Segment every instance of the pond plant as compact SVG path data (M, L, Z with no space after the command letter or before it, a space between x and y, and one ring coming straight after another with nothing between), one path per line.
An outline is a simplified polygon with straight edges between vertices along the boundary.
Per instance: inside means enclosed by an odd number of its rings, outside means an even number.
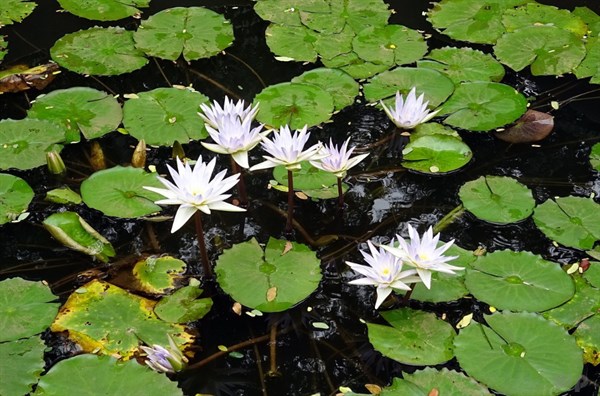
M38 1L3 0L0 9L0 395L351 395L596 395L600 387L600 147L597 88L600 78L600 9L593 1L471 0L410 1L356 0L243 0L232 2L137 0Z

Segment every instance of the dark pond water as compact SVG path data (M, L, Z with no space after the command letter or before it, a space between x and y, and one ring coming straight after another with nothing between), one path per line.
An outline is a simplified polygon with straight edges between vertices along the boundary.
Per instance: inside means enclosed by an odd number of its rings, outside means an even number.
M461 134L474 152L474 159L463 170L450 176L433 177L404 171L400 166L399 149L382 144L350 177L346 211L338 213L335 201L299 201L295 217L309 236L296 231L296 240L305 243L330 235L337 239L330 244L315 247L322 261L323 281L311 298L288 312L255 318L239 317L231 311L232 300L210 284L216 306L199 324L198 362L216 352L218 345L230 345L267 334L272 323L278 325L277 360L278 376L268 376L269 348L265 342L240 350L242 358L222 357L178 378L186 394L245 395L332 395L340 385L364 392L364 383L387 384L393 376L416 370L383 357L368 344L365 325L358 320L377 321L377 312L373 308L374 290L346 285L353 276L343 261L361 261L356 247L372 237L382 243L404 230L406 221L423 228L434 224L459 204L457 190L463 183L483 175L510 175L530 187L538 204L553 196L600 194L600 177L589 166L588 156L591 145L600 140L599 99L573 103L555 112L556 130L537 147L508 145L487 134ZM64 180L56 180L43 169L13 173L27 180L37 193L27 221L0 227L0 278L16 276L48 280L55 292L65 298L75 287L96 276L119 279L120 271L143 253L169 252L192 264L199 260L192 226L170 235L171 222L150 225L141 221L117 219L83 207L73 208L117 247L118 259L109 268L58 245L40 225L43 219L62 207L44 202L42 193L65 182L75 189L92 171L87 161L89 146L82 143L62 151L70 172ZM168 7L202 5L223 13L233 22L236 40L226 54L188 64L156 60L131 75L96 79L63 71L46 91L81 85L121 94L144 91L173 84L192 85L199 91L220 101L225 93L249 100L266 85L287 81L316 65L276 62L263 41L266 23L258 18L248 1L153 0L147 16ZM217 213L205 219L210 255L215 259L222 249L255 236L261 242L282 235L284 219L276 209L285 209L286 195L266 189L271 172L260 172L246 178L252 202L245 216ZM63 34L96 25L120 25L134 30L140 20L129 19L107 24L83 20L66 13L56 13L57 1L40 1L37 10L21 24L5 27L2 32L10 37L10 52L3 64L48 62L48 50ZM454 238L462 248L530 250L556 262L571 263L583 257L577 251L554 246L529 220L516 225L493 227L466 214L444 230L444 239ZM358 103L334 115L333 122L312 130L314 140L332 136L337 142L349 136L356 145L368 145L385 136L392 126L382 111ZM593 88L568 76L557 80L509 73L504 81L543 99L536 105L547 111L550 100L561 100ZM429 1L391 1L396 12L390 21L434 33L422 14L428 7ZM430 305L411 302L412 306L447 315L449 323L456 324L465 313L474 312L477 318L487 311L487 306L472 299L463 299L454 303ZM99 140L111 164L127 163L136 140L114 133ZM0 117L21 118L38 92L0 95ZM586 366L582 382L572 394L598 394L599 370ZM69 356L70 348L61 337L47 333L47 343L55 348L47 354L48 365ZM171 150L151 149L148 161L163 170ZM585 4L600 12L597 1L543 1L566 9ZM429 47L449 45L449 39L435 33ZM187 156L194 158L203 151L198 143L186 146ZM565 82L565 93L542 94ZM327 322L329 330L317 330L310 325L314 322ZM255 151L251 162L258 163L261 154ZM446 367L459 368L453 359Z

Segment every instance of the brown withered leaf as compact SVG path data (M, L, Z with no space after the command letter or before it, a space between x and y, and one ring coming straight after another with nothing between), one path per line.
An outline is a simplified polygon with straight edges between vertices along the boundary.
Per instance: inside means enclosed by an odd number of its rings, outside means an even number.
M239 317L242 313L242 307L240 303L239 302L235 302L232 307L232 311L238 315Z
M58 65L55 63L48 63L30 68L25 65L18 65L6 70L0 71L0 93L12 93L19 92L31 89L32 87L39 90L43 89L54 80L56 74L60 73Z
M288 241L286 241L284 248L281 254L281 256L285 255L287 253L291 250L292 250L293 246L292 242Z
M542 112L530 109L512 126L503 131L494 133L498 139L511 143L530 143L539 141L547 137L553 129L554 125L553 116L547 113Z
M439 396L439 390L437 388L433 388L428 394L428 396Z
M266 297L267 301L270 302L274 301L277 295L277 287L272 287L267 290Z
M372 394L374 395L378 395L382 392L382 388L379 386L375 384L365 384L365 388Z

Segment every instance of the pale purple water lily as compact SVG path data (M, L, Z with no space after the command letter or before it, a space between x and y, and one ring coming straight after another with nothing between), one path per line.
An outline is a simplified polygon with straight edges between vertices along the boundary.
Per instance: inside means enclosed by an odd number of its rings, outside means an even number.
M425 232L421 238L416 230L408 223L408 230L410 239L409 243L399 235L396 235L399 243L398 248L391 245L381 246L386 250L403 261L406 264L414 267L423 284L429 289L431 286L431 279L432 271L442 272L455 275L455 271L464 270L464 268L447 264L447 262L456 259L458 256L445 256L444 253L453 245L454 239L438 248L440 234L433 236L433 231L431 227Z
M156 344L151 347L141 346L139 347L147 354L145 362L151 369L161 373L174 373L183 369L187 365L188 360L179 349L173 340L171 336L168 336L170 346L166 348Z
M167 198L155 202L160 205L180 205L176 213L171 231L173 233L183 226L197 210L207 214L214 210L241 212L246 210L223 201L231 196L231 194L224 194L237 184L239 178L238 174L225 178L226 170L221 171L210 180L216 164L216 158L212 159L208 164L203 162L201 155L193 168L188 163L184 163L177 157L177 171L168 165L167 166L174 183L162 177L158 176L159 181L168 188L167 189L144 186L144 188L162 195Z
M348 146L350 139L348 139L342 144L341 149L330 140L329 145L322 146L321 153L324 157L318 160L311 160L310 163L317 168L332 173L339 178L344 178L346 175L348 170L356 165L366 158L369 154L363 154L350 158L355 147L348 148Z
M401 259L386 250L383 245L378 249L369 241L367 241L370 252L360 251L368 265L362 265L346 261L346 263L354 270L365 277L348 282L351 284L360 285L372 285L377 286L377 297L375 306L376 310L390 294L394 289L407 291L411 289L408 284L413 284L419 282L420 280L416 269L403 270L403 263Z
M423 92L417 99L416 94L416 89L414 86L405 99L400 93L399 91L396 92L394 108L389 108L381 101L379 102L388 116L397 127L401 129L413 129L418 125L426 122L435 116L439 112L437 111L429 112L428 107L429 102L424 100L424 96Z
M300 162L314 160L324 157L319 152L322 146L321 142L303 150L310 136L306 125L300 130L296 130L292 136L289 126L285 125L280 127L279 132L274 133L272 140L266 137L260 142L264 150L268 152L271 156L262 156L267 160L251 167L250 171L271 168L280 165L285 166L287 170L296 170L301 168Z
M217 101L213 101L213 105L200 104L200 109L203 111L198 113L204 120L206 124L208 124L218 130L220 119L224 117L230 118L231 117L236 117L242 120L249 118L250 119L254 119L258 111L259 105L257 104L253 107L250 105L246 107L244 101L240 100L236 103L225 95L223 108Z

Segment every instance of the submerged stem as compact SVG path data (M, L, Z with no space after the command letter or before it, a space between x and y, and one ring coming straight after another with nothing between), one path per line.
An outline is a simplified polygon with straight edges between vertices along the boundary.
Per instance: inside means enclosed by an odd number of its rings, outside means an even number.
M270 355L270 369L268 373L269 376L278 376L279 374L277 370L276 348L277 344L277 326L274 324L272 324L270 330L270 339L269 343Z
M289 236L293 230L293 226L292 221L293 223L294 200L293 177L293 172L290 170L288 170L288 203L287 220L285 228L285 234Z
M342 178L338 177L337 179L338 199L338 206L340 210L343 209L344 205L344 199L342 185Z
M241 207L246 208L248 207L248 198L244 179L243 170L235 160L231 156L232 172L235 174L240 174L239 178L237 188L239 194L240 204Z
M201 215L201 211L196 211L195 216L194 214L198 244L200 251L203 269L205 277L212 277L212 271L209 260L208 256L205 242L203 229Z

